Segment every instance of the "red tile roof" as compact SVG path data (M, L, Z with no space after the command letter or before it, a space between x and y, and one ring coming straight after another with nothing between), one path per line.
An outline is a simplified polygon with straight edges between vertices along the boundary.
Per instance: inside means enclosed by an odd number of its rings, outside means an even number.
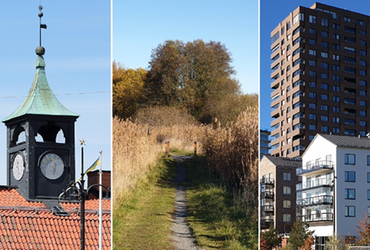
M55 215L41 202L31 202L26 200L14 189L6 187L0 187L0 249L41 249L45 250L52 249L80 249L80 203L60 202L61 206L72 216L61 216ZM85 250L97 249L99 236L99 218L98 214L99 200L86 200L85 207ZM111 248L111 204L109 199L103 199L102 206L103 213L102 218L103 231L102 235L103 249L107 250Z

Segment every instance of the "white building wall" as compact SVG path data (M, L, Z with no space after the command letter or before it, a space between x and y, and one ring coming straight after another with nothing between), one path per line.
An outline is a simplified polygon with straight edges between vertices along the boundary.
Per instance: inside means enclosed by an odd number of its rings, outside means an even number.
M367 215L367 207L370 206L370 202L367 198L367 190L370 189L370 183L367 183L367 173L370 172L370 166L367 166L367 155L370 155L370 150L366 149L352 148L338 148L337 165L336 171L337 181L336 195L337 207L336 213L337 231L337 235L348 236L358 236L356 226L358 226L360 221ZM355 165L345 165L345 154L355 154ZM355 171L355 182L345 182L345 171ZM355 200L345 199L345 189L348 188L355 189ZM345 217L345 206L355 206L355 217Z
M312 142L305 152L302 157L302 166L306 166L308 162L312 162L330 160L335 166L336 162L336 145L328 141L324 138L318 135ZM332 222L328 221L326 222L313 222L309 223L310 227L310 230L315 230L314 236L326 237L333 235L333 227ZM330 184L334 175L328 171L329 176L330 180L326 180L328 176L327 174L320 174L320 180L315 179L319 175L316 173L308 173L302 176L302 184L307 182L307 178L311 176L311 181L314 186L316 181L323 183ZM314 193L318 191L311 190L307 190L302 193L302 197L303 199L307 198L309 193L313 197L320 195L326 195L329 193ZM325 213L327 212L332 213L333 211L331 208L330 211L321 210L321 213ZM333 195L331 188L329 195ZM315 215L315 211L312 211L311 214Z

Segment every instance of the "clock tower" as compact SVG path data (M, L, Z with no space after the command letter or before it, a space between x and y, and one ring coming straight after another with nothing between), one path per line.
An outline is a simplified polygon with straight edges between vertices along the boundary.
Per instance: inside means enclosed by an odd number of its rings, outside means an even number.
M58 199L59 194L69 186L70 182L75 181L75 133L74 124L78 117L78 115L70 111L61 104L52 91L47 81L45 73L45 62L43 56L46 50L41 45L41 28L46 29L46 24L41 24L42 10L41 5L39 14L40 20L40 44L36 49L37 58L36 65L36 72L33 83L27 97L19 107L11 114L3 120L7 128L7 178L8 186L16 187L20 194L28 200ZM68 194L67 199L73 198Z

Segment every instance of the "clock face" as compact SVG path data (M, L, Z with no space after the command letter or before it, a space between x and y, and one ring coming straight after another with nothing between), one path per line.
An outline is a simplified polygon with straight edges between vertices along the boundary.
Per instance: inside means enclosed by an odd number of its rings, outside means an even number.
M64 170L64 163L60 156L54 153L49 153L45 155L43 155L41 160L40 167L41 171L46 178L53 180L57 179L63 174Z
M21 154L22 153L17 153L13 161L13 174L14 178L18 181L23 177L25 170L24 158L23 157Z

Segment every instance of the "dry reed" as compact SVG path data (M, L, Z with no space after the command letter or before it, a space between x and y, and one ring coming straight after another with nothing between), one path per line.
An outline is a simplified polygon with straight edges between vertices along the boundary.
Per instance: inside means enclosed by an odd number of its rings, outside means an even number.
M160 153L165 151L164 146L165 142L170 141L170 148L175 148L181 150L192 151L194 147L194 141L197 141L198 147L197 151L201 153L202 147L208 127L200 125L186 125L164 126L149 126L145 124L138 124L128 120L125 121L114 118L113 121L113 174L113 202L130 191L134 188L139 179L144 178L150 169L156 162Z
M194 148L194 142L197 141L197 152L201 153L204 152L207 158L210 169L226 181L234 183L240 189L238 202L242 201L247 207L257 208L258 178L258 108L247 108L247 110L240 115L236 122L224 127L220 127L214 129L209 126L191 124L187 125L157 126L151 126L141 123L135 123L129 120L124 121L114 118L113 121L113 202L126 193L131 191L135 186L139 179L144 178L151 168L156 162L160 153L165 151L164 146L165 142L170 141L170 148L175 148L181 150L192 151Z
M229 125L224 128L219 127L208 132L208 139L204 146L209 166L216 172L216 174L229 183L233 183L238 187L240 199L237 200L244 205L253 209L257 208L258 202L258 109L250 107L240 115L235 123Z

